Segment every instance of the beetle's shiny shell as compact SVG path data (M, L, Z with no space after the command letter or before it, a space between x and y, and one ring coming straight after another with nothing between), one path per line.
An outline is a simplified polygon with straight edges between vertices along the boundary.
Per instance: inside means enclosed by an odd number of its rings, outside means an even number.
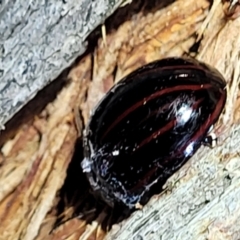
M85 158L81 164L94 191L111 206L118 202L132 209L138 203L145 203L151 196L151 188L155 185L162 184L193 155L200 146L212 125L217 121L226 101L226 83L218 71L198 61L180 58L169 58L153 62L138 69L123 79L112 88L104 97L93 112L85 132L84 140Z

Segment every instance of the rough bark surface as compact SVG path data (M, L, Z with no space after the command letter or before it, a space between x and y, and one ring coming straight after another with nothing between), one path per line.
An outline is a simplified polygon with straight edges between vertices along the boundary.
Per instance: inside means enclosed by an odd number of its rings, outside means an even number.
M122 240L129 239L177 239L240 240L240 159L239 155L240 135L240 100L239 96L240 68L239 54L240 38L240 18L226 17L226 6L219 0L215 0L211 6L209 0L184 0L170 1L156 0L148 1L136 0L124 8L119 9L106 23L107 37L91 41L93 48L72 67L67 79L58 79L45 88L43 94L34 98L27 106L28 121L24 121L24 108L15 120L22 119L22 124L18 124L11 139L6 140L8 129L2 132L0 136L1 151L0 158L0 240L20 239L25 240L53 240L118 239ZM79 164L83 158L81 144L76 143L77 136L76 125L81 131L87 123L90 111L112 85L133 70L151 61L170 56L186 56L186 53L217 68L224 76L227 82L228 97L225 109L214 129L219 136L219 145L213 149L203 147L177 172L166 182L162 193L153 197L142 209L135 212L128 218L122 221L122 212L116 214L107 206L99 203L89 192L89 186ZM31 111L49 95L54 95L39 111ZM75 125L74 119L77 106L80 110L80 117ZM60 82L61 88L54 86ZM113 224L113 229L108 228Z
M86 39L89 34L100 24L120 5L121 1L115 0L76 0L78 1L68 0L57 1L49 0L45 1L41 0L32 1L18 0L13 1L7 0L0 1L0 125L2 129L5 123L20 109L31 99L36 95L36 93L53 80L79 56L85 51L87 44Z

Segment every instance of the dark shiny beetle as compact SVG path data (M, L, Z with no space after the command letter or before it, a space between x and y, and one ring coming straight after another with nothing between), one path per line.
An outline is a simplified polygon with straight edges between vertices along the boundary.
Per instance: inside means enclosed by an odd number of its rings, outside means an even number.
M181 58L168 58L153 62L138 69L127 76L115 85L104 97L93 112L85 132L84 141L85 157L81 165L95 193L111 206L117 204L124 205L131 209L148 201L151 196L151 191L154 187L163 185L169 177L187 161L197 150L206 137L211 127L218 119L224 107L226 99L226 84L221 74L216 70L198 61Z

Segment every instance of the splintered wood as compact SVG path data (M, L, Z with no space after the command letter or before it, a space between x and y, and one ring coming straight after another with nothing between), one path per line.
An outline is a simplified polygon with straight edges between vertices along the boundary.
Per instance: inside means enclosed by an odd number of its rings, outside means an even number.
M60 91L47 92L57 96L38 112L27 110L28 120L18 125L14 133L9 135L4 133L1 135L0 176L0 240L20 239L24 240L95 239L209 239L239 239L240 211L240 161L238 152L240 142L239 115L239 74L240 18L229 20L225 15L227 4L222 5L221 1L216 1L210 6L208 0L180 0L163 5L163 1L134 1L118 10L105 24L106 32L104 39L100 38L90 51L73 66ZM131 215L128 219L115 221L111 210L106 205L99 210L89 192L89 187L80 168L82 153L76 155L76 151L83 152L76 142L88 120L91 111L104 94L110 89L112 85L133 70L151 61L165 57L189 55L193 56L217 68L225 77L228 83L228 99L225 111L219 122L228 126L227 137L222 145L213 150L203 148L167 182L164 191L150 200L148 204ZM35 98L30 105L35 106L36 101L41 102L45 97ZM200 43L195 54L192 48L198 39ZM69 166L73 163L74 155L77 163L71 171ZM76 112L79 116L76 124L75 120ZM115 222L111 230L110 225ZM103 228L104 223L107 227Z

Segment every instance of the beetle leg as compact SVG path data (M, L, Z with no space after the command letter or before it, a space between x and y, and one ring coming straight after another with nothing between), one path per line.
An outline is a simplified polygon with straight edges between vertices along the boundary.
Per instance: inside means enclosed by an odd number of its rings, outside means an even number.
M206 137L203 139L202 144L211 148L213 148L217 146L218 142L218 138L215 133L211 132L213 133L211 133Z

